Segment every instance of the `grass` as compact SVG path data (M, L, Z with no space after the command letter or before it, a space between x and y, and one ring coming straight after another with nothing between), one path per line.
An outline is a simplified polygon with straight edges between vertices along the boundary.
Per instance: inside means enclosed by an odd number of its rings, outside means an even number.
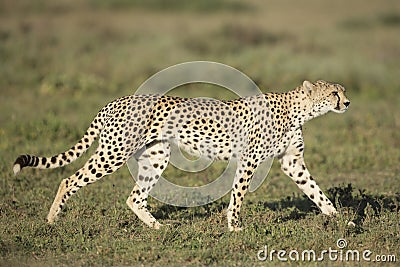
M165 13L162 1L151 1L143 6L139 1L43 1L1 1L0 6L0 198L0 266L107 265L201 265L256 266L271 263L257 261L257 252L266 245L271 249L298 250L335 248L338 238L345 238L349 249L370 250L377 254L400 256L399 201L400 195L400 108L399 19L400 7L397 1L369 2L358 0L326 4L315 0L300 3L247 1L243 4L227 1L205 1L201 4L190 4L175 0ZM274 163L267 179L257 191L247 195L241 216L245 229L240 233L228 233L226 224L225 211L229 201L228 196L206 206L188 209L168 206L153 199L149 201L152 212L160 221L172 225L159 231L150 230L140 222L124 203L134 183L126 168L80 191L71 199L57 224L50 226L44 222L60 181L70 175L84 163L88 154L65 168L44 171L28 169L15 178L12 173L12 163L19 154L26 153L49 156L64 151L79 139L99 109L114 98L132 93L150 76L166 67L190 60L211 60L234 66L255 80L263 91L287 91L305 80L325 79L343 84L352 103L349 111L342 115L330 114L304 125L306 149L305 156L310 171L341 212L338 218L330 219L320 214L314 206L280 170L278 164ZM200 174L186 174L169 166L165 176L181 184L190 185L208 182L218 170L218 165ZM199 85L179 87L173 94L191 96L205 95L221 98L230 98L226 91ZM342 266L343 262L326 262L325 265ZM349 219L356 223L355 227L347 226Z

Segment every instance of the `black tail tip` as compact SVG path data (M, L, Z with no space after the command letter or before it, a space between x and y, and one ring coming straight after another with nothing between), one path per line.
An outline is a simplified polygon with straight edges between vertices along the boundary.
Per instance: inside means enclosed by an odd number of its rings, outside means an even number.
M13 171L15 175L19 173L21 169L29 165L30 159L31 161L31 156L29 155L20 155L16 160L14 163L13 167Z

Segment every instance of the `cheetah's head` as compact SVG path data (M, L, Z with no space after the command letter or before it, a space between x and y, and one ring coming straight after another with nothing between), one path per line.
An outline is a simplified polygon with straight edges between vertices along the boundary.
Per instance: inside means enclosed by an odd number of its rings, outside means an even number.
M319 114L323 114L327 112L332 111L336 113L341 113L345 112L348 108L350 104L349 99L345 95L345 88L339 84L327 82L320 79L318 82L312 83L308 81L303 81L303 88L312 102L313 106L312 111Z

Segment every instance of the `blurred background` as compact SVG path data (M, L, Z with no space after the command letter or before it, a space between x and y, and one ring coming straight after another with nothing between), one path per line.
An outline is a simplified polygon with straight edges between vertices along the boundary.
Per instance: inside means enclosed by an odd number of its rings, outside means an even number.
M78 0L20 0L0 0L0 177L12 177L12 164L17 155L27 153L49 156L69 148L80 138L99 109L113 99L133 93L150 76L167 67L187 61L204 60L220 62L237 68L255 81L263 92L290 90L301 84L305 79L313 81L320 79L336 82L344 85L352 105L346 114L330 114L304 125L304 132L306 145L305 156L310 170L322 188L351 184L357 190L365 190L372 194L399 197L400 183L400 2L396 0L369 1L361 0L320 1L316 0L295 1L217 0L188 1L184 0ZM2 180L0 195L5 199L1 211L5 210L9 217L2 217L2 225L10 225L10 214L18 218L33 208L30 220L42 222L59 182L83 164L84 160L58 171L39 172L28 170L19 178ZM274 164L267 182L249 198L269 200L300 194L295 184L281 173L278 166ZM101 184L92 186L102 191L102 196L121 195L109 205L123 205L133 183L131 179L106 180ZM221 98L232 98L225 89L210 90L209 86L191 85L170 93L187 96L206 95ZM187 177L171 169L166 169L170 177ZM91 188L83 193L96 199L96 192ZM193 180L207 180L207 174L198 174ZM130 176L126 169L117 176ZM28 187L35 178L35 188ZM74 206L84 209L86 203ZM13 209L15 203L23 209ZM69 210L69 216L77 216Z
M341 82L353 93L367 92L372 96L389 95L399 83L398 75L399 65L399 39L400 17L398 1L389 0L369 2L361 1L337 1L330 3L311 0L301 3L289 1L251 1L206 0L202 1L164 0L134 1L124 0L91 0L81 1L67 0L11 1L3 0L0 5L1 19L0 33L1 49L0 85L2 93L28 89L43 95L66 93L73 98L81 94L96 93L115 95L129 93L151 75L164 68L182 62L196 60L208 60L221 62L241 70L257 81L264 90L280 88L288 89L298 85L304 79L314 80L318 78Z

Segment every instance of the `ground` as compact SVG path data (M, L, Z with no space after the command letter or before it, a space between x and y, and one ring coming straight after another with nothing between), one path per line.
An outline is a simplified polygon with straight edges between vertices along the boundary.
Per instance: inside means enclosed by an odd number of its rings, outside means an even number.
M371 250L375 254L395 254L400 261L399 197L400 185L400 107L400 80L398 76L400 69L400 6L398 1L369 2L361 1L341 1L327 4L314 0L298 3L205 1L201 5L175 0L164 11L161 1L150 1L144 6L137 1L61 1L55 4L51 1L3 1L0 5L0 227L0 265L179 265L267 265L269 261L258 261L257 254L266 245L270 249L291 251L335 249L338 238L346 239L348 249ZM59 221L53 227L46 224L45 219L60 181L79 168L88 157L84 157L63 169L41 170L24 169L17 178L12 175L12 165L18 154L27 153L49 156L63 151L73 145L82 135L98 110L114 98L133 93L138 86L154 73L166 67L189 60L212 60L236 67L255 80L264 92L291 90L305 79L312 80L322 79L343 84L351 101L350 109L344 114L329 114L306 124L304 128L306 160L310 171L337 206L342 215L334 220L326 219L274 163L266 182L255 192L247 194L241 215L245 229L240 233L228 233L224 215L229 201L229 195L207 206L195 208L175 208L150 199L151 212L162 222L173 225L159 231L150 230L138 220L124 203L134 183L126 168L80 191L69 202ZM169 166L165 174L168 178L182 185L201 185L211 180L225 165L216 164L204 172L189 175ZM189 85L170 93L182 96L208 96L225 99L234 97L224 89L201 85ZM326 262L327 265L342 266L342 262ZM349 219L356 223L355 227L347 226Z

